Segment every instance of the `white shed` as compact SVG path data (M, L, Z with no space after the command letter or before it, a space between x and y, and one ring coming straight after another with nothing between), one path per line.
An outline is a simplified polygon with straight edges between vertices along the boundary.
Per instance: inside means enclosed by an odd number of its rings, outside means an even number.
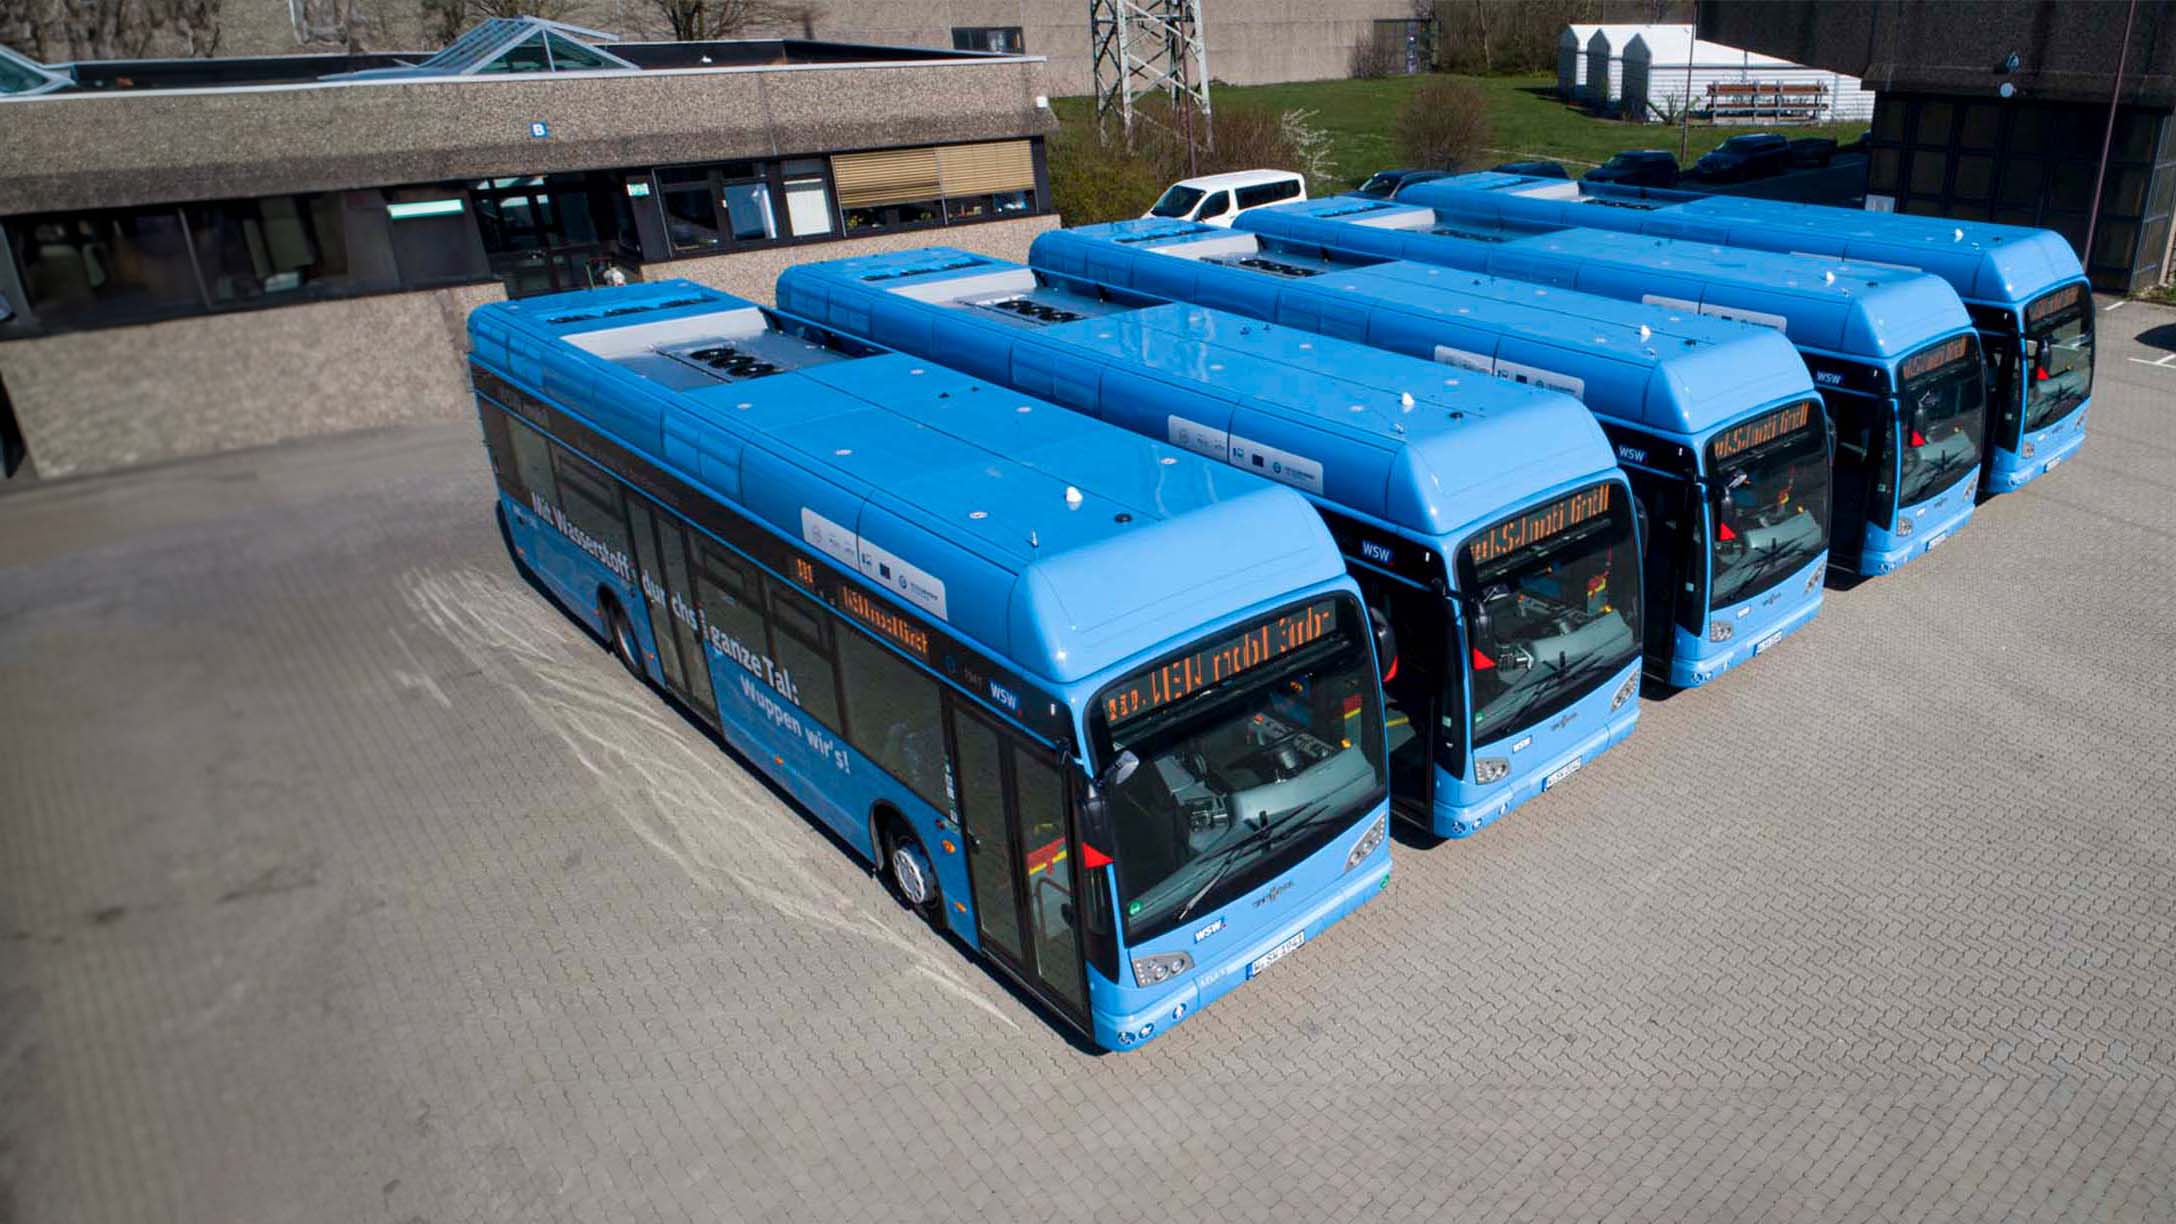
M1598 26L1591 24L1568 24L1560 34L1557 53L1558 93L1567 100L1576 101L1584 100L1587 94L1586 83L1587 45Z
M1598 112L1611 113L1618 108L1622 92L1623 58L1625 49L1635 37L1651 32L1662 38L1667 33L1689 40L1693 39L1693 27L1689 25L1597 25L1587 41L1586 99Z
M1820 123L1871 120L1873 97L1858 78L1692 37L1669 27L1651 27L1630 39L1621 53L1620 112L1626 120L1635 122L1674 118L1689 100L1693 115L1719 122L1754 123Z

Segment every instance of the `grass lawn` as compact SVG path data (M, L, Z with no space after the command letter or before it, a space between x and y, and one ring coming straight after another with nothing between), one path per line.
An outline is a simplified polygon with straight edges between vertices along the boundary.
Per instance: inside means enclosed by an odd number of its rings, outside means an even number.
M1597 118L1554 97L1555 76L1469 77L1488 97L1494 136L1493 161L1545 159L1562 162L1576 175L1622 149L1652 147L1678 151L1679 132L1673 127L1630 124ZM1332 133L1337 182L1314 185L1318 194L1354 186L1376 170L1402 164L1389 133L1400 108L1424 77L1400 77L1374 80L1338 80L1217 88L1213 103L1283 111L1296 108L1315 111L1313 122ZM1856 137L1866 123L1807 127L1725 127L1696 124L1690 128L1689 159L1695 159L1733 134L1770 130L1787 136L1824 135L1845 142ZM1086 98L1055 99L1054 113L1064 122L1092 122L1092 101Z

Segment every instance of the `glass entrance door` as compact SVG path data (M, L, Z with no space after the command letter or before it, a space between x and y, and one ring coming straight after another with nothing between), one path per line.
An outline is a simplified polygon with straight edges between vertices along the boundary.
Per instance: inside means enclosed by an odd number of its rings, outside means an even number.
M667 687L715 723L715 700L702 640L684 527L670 516L653 512L645 501L629 497L630 526L659 663Z
M1084 1017L1087 1007L1076 899L1077 860L1067 825L1067 799L1062 776L1038 749L955 702L951 714L959 809L980 942L989 956L1010 968L1031 991L1068 1016Z

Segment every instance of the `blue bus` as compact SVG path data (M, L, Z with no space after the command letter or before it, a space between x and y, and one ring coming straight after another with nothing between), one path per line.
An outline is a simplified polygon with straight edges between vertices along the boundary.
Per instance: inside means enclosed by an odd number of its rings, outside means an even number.
M1437 837L1465 837L1566 778L1631 732L1638 715L1642 599L1636 519L1625 478L1595 420L1571 398L1224 312L1111 295L1051 282L1018 264L957 250L939 248L791 267L777 284L780 306L834 328L914 354L937 354L964 371L1264 475L1304 492L1330 527L1383 635L1393 811Z
M1599 188L1567 191L1564 182L1487 172L1437 180L1411 202L1443 204L1515 224L1537 223L1613 230L1842 260L1851 265L1923 271L1947 282L1963 302L1978 331L1989 378L1989 415L1983 435L1984 487L1989 494L2015 490L2063 462L2083 441L2093 382L2095 314L2089 284L2069 243L2051 230L1918 215L1871 212L1752 198Z
M1648 676L1675 687L1694 687L1759 654L1816 616L1824 593L1830 478L1829 430L1804 364L1786 339L1768 329L1427 265L1329 253L1263 236L1171 221L1143 220L1048 231L1035 240L1029 262L1046 276L1216 307L1571 394L1594 412L1629 478L1645 522L1645 657Z
M1380 891L1389 878L1387 755L1372 625L1334 542L1303 498L1276 485L928 363L883 351L683 280L538 297L480 307L470 315L471 379L499 492L498 515L517 563L646 682L659 687L791 793L821 825L868 859L894 894L1106 1049L1134 1048L1247 981Z
M1234 223L1247 231L1345 252L1404 259L1484 273L1776 328L1793 342L1810 371L1834 430L1831 563L1863 575L1887 574L1949 538L1974 512L1984 411L1984 373L1971 320L1947 284L1926 275L1596 230L1534 232L1421 204L1332 198L1250 211Z

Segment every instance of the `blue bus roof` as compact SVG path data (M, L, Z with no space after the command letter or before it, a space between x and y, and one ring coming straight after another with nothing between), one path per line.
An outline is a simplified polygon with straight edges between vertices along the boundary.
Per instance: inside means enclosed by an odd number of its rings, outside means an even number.
M1771 330L1684 312L1413 262L1348 255L1268 236L1153 218L1047 231L1032 244L1030 263L1045 272L1206 306L1222 307L1399 352L1488 368L1501 360L1511 371L1540 370L1577 379L1588 408L1605 416L1691 438L1783 399L1814 393L1806 367L1787 339Z
M1566 193L1562 181L1486 172L1451 177L1415 185L1401 200L1454 207L1510 223L1539 223L1625 231L1747 248L1805 254L1919 270L1944 279L1962 298L1977 303L2017 307L2053 287L2084 278L2079 261L2066 239L2048 229L1908 214L1882 213L1739 196L1700 196L1652 199L1606 191Z
M1614 468L1613 452L1590 413L1569 397L1230 313L1184 304L1142 305L1047 281L1021 265L946 247L795 266L781 275L777 295L783 307L849 332L911 351L942 352L957 365L1151 435L1180 437L1205 451L1246 453L1258 467L1348 510L1432 539L1499 516L1542 491Z
M1416 203L1331 197L1247 210L1234 225L1259 234L1395 258L1403 258L1776 326L1796 345L1868 361L1890 362L1969 325L1969 317L1950 286L1926 274L1772 252L1750 251L1604 230L1507 227L1468 212Z
M493 303L472 311L469 326L473 356L537 390L605 434L871 581L899 603L941 621L1040 678L1069 684L1213 620L1344 573L1338 549L1305 499L1264 480L919 359L843 341L805 323L687 281L674 281ZM708 366L722 347L774 369Z

